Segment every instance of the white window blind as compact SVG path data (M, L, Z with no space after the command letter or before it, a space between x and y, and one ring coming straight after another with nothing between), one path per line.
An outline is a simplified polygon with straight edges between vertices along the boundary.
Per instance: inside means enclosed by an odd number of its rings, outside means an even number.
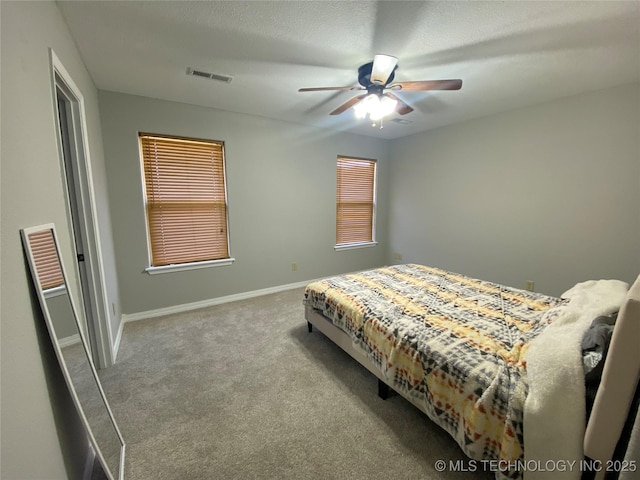
M376 160L342 157L337 158L337 196L336 201L337 205L336 222L336 245L340 245L370 242L374 241L375 186Z
M227 205L225 179L224 148L223 142L148 134L140 134L140 139L146 197L146 210L152 266L164 266L229 258Z

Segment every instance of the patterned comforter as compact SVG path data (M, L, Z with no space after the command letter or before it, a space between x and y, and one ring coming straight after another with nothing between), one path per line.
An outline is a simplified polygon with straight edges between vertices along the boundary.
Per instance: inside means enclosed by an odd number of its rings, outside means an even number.
M523 460L523 409L528 390L525 355L530 341L538 335L559 315L565 300L512 288L427 266L408 264L337 276L309 284L305 291L304 303L318 310L351 337L355 347L363 351L382 373L393 388L423 407L428 416L450 434L469 457L478 460L500 460L507 466ZM517 479L521 473L501 468L501 474Z

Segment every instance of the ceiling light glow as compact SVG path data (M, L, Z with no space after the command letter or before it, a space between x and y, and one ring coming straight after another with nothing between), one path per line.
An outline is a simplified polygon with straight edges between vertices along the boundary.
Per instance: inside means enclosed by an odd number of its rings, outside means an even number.
M356 117L360 119L364 119L368 116L371 121L375 122L394 112L398 101L385 95L370 94L353 107Z

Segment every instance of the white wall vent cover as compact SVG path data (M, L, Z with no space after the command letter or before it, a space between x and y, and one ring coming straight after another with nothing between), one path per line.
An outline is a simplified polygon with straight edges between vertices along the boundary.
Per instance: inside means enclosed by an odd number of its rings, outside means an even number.
M213 80L229 83L233 80L232 76L225 75L207 72L201 70L197 70L190 67L188 67L186 73L188 75L196 76Z
M392 122L400 124L409 124L413 123L412 121L402 118L397 118L397 117L390 120Z

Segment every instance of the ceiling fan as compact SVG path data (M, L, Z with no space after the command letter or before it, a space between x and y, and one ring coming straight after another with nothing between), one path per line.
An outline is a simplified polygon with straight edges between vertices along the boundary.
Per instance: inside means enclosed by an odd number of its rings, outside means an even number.
M412 107L407 104L392 92L409 91L444 90L459 90L462 85L462 80L458 79L397 82L393 83L397 66L398 59L392 55L376 54L373 61L358 67L358 85L341 87L320 87L300 88L298 92L364 90L368 92L356 96L341 105L329 114L337 116L353 106L358 117L363 118L369 113L371 120L377 120L395 111L400 115L404 115L413 111Z

